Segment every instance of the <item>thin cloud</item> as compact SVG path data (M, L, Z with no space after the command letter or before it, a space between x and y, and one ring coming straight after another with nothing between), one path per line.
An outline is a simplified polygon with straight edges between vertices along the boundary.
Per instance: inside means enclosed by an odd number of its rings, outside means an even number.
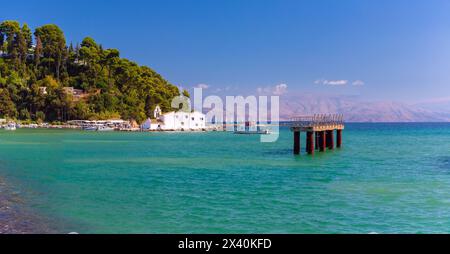
M318 85L333 86L346 86L350 84L353 86L364 86L365 84L365 82L361 80L356 80L350 83L349 80L334 80L322 79L318 79L314 81L314 84Z
M285 94L287 92L287 88L288 88L287 84L278 84L280 85L276 85L274 90L273 93L275 95L280 95L278 96Z
M275 95L280 96L286 93L287 91L288 85L283 83L275 86L259 87L257 89L258 94L265 95Z
M325 83L326 85L337 86L347 85L348 84L348 80L332 80L330 81L326 81Z
M353 82L352 85L355 86L364 86L365 84L365 82L361 80L357 80Z
M194 88L208 89L209 87L209 85L205 84L199 84Z
M331 80L323 79L319 79L315 81L314 84L319 85L339 86L344 86L348 84L348 80Z

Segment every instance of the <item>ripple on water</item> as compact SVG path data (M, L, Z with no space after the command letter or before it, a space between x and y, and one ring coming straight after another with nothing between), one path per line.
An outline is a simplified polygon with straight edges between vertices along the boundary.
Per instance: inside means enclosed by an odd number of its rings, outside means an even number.
M291 155L292 153L292 149L269 149L271 150L267 150L263 151L262 155L266 156L270 156L283 155Z
M438 158L438 164L439 168L444 169L450 170L450 156L443 156Z
M446 232L450 226L450 156L445 155L450 148L450 125L442 129L411 125L407 128L402 125L349 125L344 135L345 145L343 149L318 153L314 156L292 156L292 135L288 129L283 130L277 143L262 145L255 136L238 136L226 133L149 135L115 133L107 135L72 132L56 139L50 130L47 135L3 137L10 142L49 142L47 146L10 145L0 142L0 158L8 167L3 171L37 194L26 195L27 202L39 203L39 210L56 218L73 222L74 226L64 232L97 233L334 233L363 233L374 232L385 233ZM420 149L415 145L419 140L421 144Z
M49 223L26 207L24 201L17 193L13 192L9 186L0 178L0 234L15 234L44 233L56 233L55 229L51 228Z

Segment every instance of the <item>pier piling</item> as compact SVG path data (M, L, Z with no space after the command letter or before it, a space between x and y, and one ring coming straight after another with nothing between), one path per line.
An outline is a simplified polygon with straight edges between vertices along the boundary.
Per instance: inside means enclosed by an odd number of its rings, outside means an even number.
M337 148L342 148L342 133L344 126L343 115L332 115L317 114L313 116L300 117L292 118L289 124L290 128L294 133L294 154L296 155L300 154L300 132L306 132L306 153L313 155L315 150L319 150L324 153L327 149L332 150L335 148L335 142ZM334 132L336 129L336 142L334 139Z
M315 150L319 150L320 148L320 139L319 141L320 137L320 133L319 132L315 132Z
M300 153L300 131L294 131L294 147L293 149L294 155L299 155Z
M325 152L326 148L326 133L325 131L321 131L320 133L321 137L320 142L320 152Z
M341 148L342 146L342 130L338 129L337 132L337 138L336 136L337 141L336 142L337 148Z
M328 131L327 132L327 148L331 150L335 149L334 148L334 130L330 130Z
M307 134L307 147L306 149L308 154L313 155L314 153L314 140L313 135L314 137L314 132L310 131L308 131Z

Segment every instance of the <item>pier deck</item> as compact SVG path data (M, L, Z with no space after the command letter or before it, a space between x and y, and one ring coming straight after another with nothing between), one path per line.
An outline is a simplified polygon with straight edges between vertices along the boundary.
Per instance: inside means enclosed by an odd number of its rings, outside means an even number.
M312 116L293 117L288 124L291 130L294 134L294 146L293 151L295 155L300 154L300 146L301 132L306 132L306 150L308 154L314 154L314 150L319 150L324 153L327 149L331 150L335 148L334 133L336 130L336 147L338 148L342 147L342 132L345 128L343 115L339 114L316 114Z

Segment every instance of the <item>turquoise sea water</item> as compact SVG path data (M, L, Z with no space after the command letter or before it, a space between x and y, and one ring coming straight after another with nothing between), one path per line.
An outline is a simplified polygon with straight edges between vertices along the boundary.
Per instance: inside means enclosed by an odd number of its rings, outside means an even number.
M100 133L65 130L18 130L14 132L0 131L0 174L25 200L25 204L39 214L50 219L59 232L100 233L370 233L407 233L450 232L450 124L348 124L344 134L344 148L326 153L317 153L313 156L292 156L292 133L287 129L282 129L279 141L275 143L259 143L259 136L236 135L221 132L199 133ZM302 134L302 146L306 140Z

